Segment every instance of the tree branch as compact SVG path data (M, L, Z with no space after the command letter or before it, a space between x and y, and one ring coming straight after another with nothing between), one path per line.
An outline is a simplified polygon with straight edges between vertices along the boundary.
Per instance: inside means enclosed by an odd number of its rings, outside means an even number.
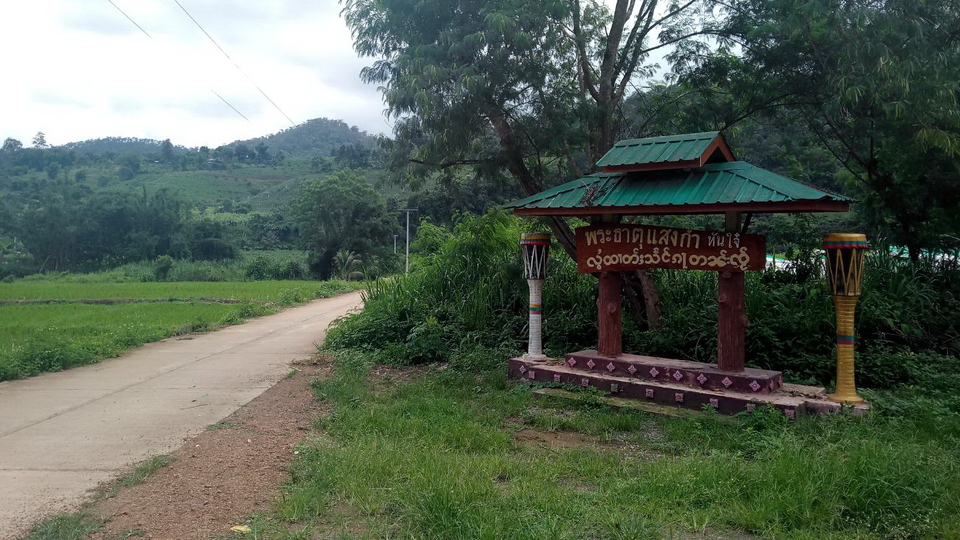
M581 16L581 5L579 0L574 1L573 25L574 41L576 45L578 60L580 66L582 86L590 93L594 100L599 100L599 94L593 80L592 71L586 49L586 37L584 36L580 18Z

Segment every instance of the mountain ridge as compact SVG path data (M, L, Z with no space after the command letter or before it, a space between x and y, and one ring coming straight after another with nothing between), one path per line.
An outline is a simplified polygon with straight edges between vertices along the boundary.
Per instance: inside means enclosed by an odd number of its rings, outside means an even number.
M319 117L274 133L248 139L240 139L220 145L216 148L231 147L242 145L252 148L263 142L274 154L279 151L289 156L328 156L340 146L358 144L367 148L375 147L377 138L341 120ZM147 138L115 136L108 136L99 138L65 143L55 147L91 154L101 154L111 152L118 154L131 153L143 155L160 153L164 141ZM178 155L199 151L202 147L187 147L171 141L173 145L173 154Z

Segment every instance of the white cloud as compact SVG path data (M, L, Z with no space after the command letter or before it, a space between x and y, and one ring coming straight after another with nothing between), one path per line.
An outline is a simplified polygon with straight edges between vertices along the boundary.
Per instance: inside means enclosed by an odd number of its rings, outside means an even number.
M149 39L108 2L80 2L65 0L12 3L0 21L0 47L5 51L3 83L0 87L0 138L13 137L27 143L37 131L44 131L52 144L109 136L168 138L179 144L213 146L240 139L264 135L289 127L290 123L258 92L257 85L296 123L322 116L339 119L372 133L389 132L378 90L359 81L359 70L370 62L356 58L347 28L339 16L340 4L329 0L274 0L270 2L179 0L229 54L228 61L172 0L113 0L153 38ZM220 94L248 118L249 122L232 111L213 92ZM234 61L254 82L238 71Z

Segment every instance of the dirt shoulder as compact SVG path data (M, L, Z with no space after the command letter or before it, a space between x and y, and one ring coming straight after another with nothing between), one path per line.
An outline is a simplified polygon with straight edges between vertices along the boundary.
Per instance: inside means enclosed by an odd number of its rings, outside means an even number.
M199 435L187 439L182 447L170 455L175 459L171 464L154 472L144 483L120 490L116 495L97 502L85 511L106 520L105 529L95 537L100 538L137 531L144 539L177 540L215 538L230 534L230 527L239 524L252 513L270 509L279 492L278 487L289 478L286 467L293 457L296 445L313 431L313 423L322 412L310 385L315 378L328 376L331 366L322 362L317 365L295 365L295 372L225 419Z

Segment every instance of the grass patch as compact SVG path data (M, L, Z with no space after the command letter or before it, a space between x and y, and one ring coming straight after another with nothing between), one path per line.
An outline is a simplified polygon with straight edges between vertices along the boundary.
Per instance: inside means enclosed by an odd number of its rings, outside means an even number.
M206 331L274 312L281 307L299 304L320 297L328 297L356 288L355 284L340 282L274 281L227 283L70 283L21 281L0 285L0 299L55 299L59 300L113 298L157 299L157 303L101 305L91 304L0 305L0 380L9 380L96 362L104 358L116 356L130 348L178 334ZM201 303L199 298L237 300L235 304Z
M143 461L135 465L130 473L119 479L116 484L120 487L130 487L138 485L147 480L154 472L171 464L176 459L166 455L158 455Z
M72 513L57 516L43 521L36 525L23 540L87 540L88 535L101 529L102 522L85 513Z
M331 296L363 286L344 282L288 281L208 282L158 282L96 283L21 280L13 283L0 283L0 300L65 300L88 299L116 299L120 298L139 299L180 300L222 299L242 301L256 300L262 302L287 303L298 297L304 300Z
M497 351L486 351L489 369L477 369L480 352L455 356L448 367L427 369L421 377L372 377L367 355L338 350L335 377L316 383L317 396L333 405L333 413L320 422L326 434L303 444L273 519L261 523L262 538L294 538L296 530L348 535L360 529L369 537L460 538L649 539L679 537L692 532L753 533L768 538L823 539L960 538L960 468L955 459L960 443L958 417L834 417L785 422L781 415L760 411L731 426L705 413L689 419L668 418L595 406L535 401L527 385L510 386L504 378ZM528 443L517 434L574 434L562 445ZM330 518L344 506L357 510L346 524Z
M163 304L92 305L78 304L0 306L0 380L9 380L96 362L103 358L113 357L130 348L178 334L207 330L226 323L269 312L267 307L254 304L221 305L217 304Z

